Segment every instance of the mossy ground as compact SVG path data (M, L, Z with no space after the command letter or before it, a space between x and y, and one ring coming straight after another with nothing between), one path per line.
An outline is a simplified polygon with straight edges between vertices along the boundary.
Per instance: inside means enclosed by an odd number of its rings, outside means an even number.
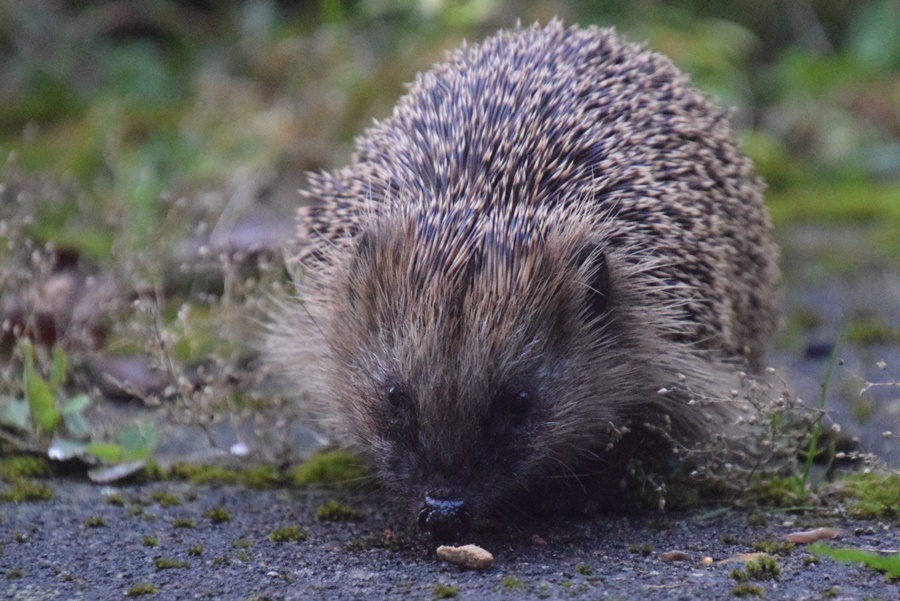
M291 525L273 530L269 535L270 540L277 542L295 542L305 540L310 535L297 525Z
M365 513L356 509L340 503L334 499L330 499L329 501L321 505L316 509L315 516L317 520L322 521L340 522L357 521L361 521L365 519Z
M364 467L364 463L357 457L343 451L332 451L317 454L307 461L288 470L286 474L291 484L298 487L319 486L337 486L341 487L358 486L370 479L368 470Z
M849 504L849 513L854 516L869 519L895 519L900 517L900 473L876 473L848 475L843 481L847 486L840 494L845 495Z
M769 599L781 599L798 587L818 592L824 572L839 580L849 570L855 575L843 585L846 594L855 594L863 581L871 592L884 585L875 571L873 580L853 566L837 567L825 556L818 562L805 561L809 555L797 551L776 557L781 580L776 586L773 565L758 560L738 567L746 581L736 582L728 575L735 565L700 564L701 556L723 559L758 548L778 554L782 535L793 528L783 525L787 514L778 514L764 526L749 526L740 511L690 513L668 516L674 527L660 530L647 515L538 520L473 533L473 541L495 554L495 567L484 573L461 572L434 559L434 543L421 537L404 508L385 506L381 495L358 491L257 489L235 485L196 485L181 481L119 485L124 505L108 505L98 488L70 479L59 483L59 497L44 503L22 503L0 523L0 533L9 546L0 557L0 572L21 569L23 577L7 582L28 584L38 579L65 598L73 582L59 575L30 568L29 557L49 553L63 573L71 573L76 556L66 549L77 532L82 546L107 549L103 554L80 554L77 580L92 591L111 590L121 596L132 587L150 584L166 595L175 594L171 576L195 593L223 593L216 582L240 592L243 598L347 590L366 598L402 591L433 595L433 584L457 588L457 597L499 598L512 595L560 597L606 593L629 599L635 585L647 601L663 600L673 582L683 591L700 582L707 594L730 597L732 588L758 586ZM366 514L361 522L336 522L315 520L316 506L331 495ZM865 522L846 523L841 545L862 547L871 536ZM687 548L687 561L665 562L655 551ZM217 523L203 517L210 509L226 507L233 519ZM152 499L161 491L183 499L180 505L164 507ZM180 530L172 524L175 517L195 521L196 529ZM84 528L85 518L103 516L106 528ZM128 511L134 505L156 514L151 522ZM46 532L29 529L35 515L41 515L47 526ZM335 569L306 573L307 565L331 565ZM885 546L895 544L891 533L878 531ZM339 575L372 573L377 577L360 580ZM73 523L72 507L82 507L86 512ZM823 516L817 519L844 524L840 518ZM111 573L128 573L128 579L112 578ZM790 513L791 522L805 519ZM265 565L263 572L250 566Z

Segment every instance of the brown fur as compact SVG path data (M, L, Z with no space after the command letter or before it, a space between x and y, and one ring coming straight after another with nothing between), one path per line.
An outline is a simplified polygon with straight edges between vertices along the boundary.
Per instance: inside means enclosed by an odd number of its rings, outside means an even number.
M630 421L670 422L673 439L687 443L731 427L738 412L728 394L740 366L760 367L765 342L775 326L776 253L762 199L763 186L735 145L726 117L665 58L622 40L610 30L569 28L555 21L546 26L500 33L477 46L460 49L415 81L390 116L360 138L350 166L314 176L307 196L317 203L301 210L298 301L286 303L276 318L269 344L276 359L309 395L335 435L370 452L385 480L414 500L433 492L464 499L474 514L489 510L545 477L572 472L609 450L621 425Z

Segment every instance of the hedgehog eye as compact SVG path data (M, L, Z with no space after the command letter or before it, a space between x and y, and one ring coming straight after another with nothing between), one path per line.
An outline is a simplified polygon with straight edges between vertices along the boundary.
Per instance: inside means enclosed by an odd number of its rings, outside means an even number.
M532 411L534 403L533 395L529 391L522 389L516 390L514 389L502 392L498 395L495 401L495 405L496 409L504 414L511 426L518 427L523 426Z
M387 388L384 398L387 406L379 415L380 421L384 430L384 434L387 439L400 444L414 444L415 434L418 430L416 410L411 398L402 385L395 385Z
M409 398L408 396L401 386L395 386L397 385L388 387L386 398L392 408L399 410L409 406Z

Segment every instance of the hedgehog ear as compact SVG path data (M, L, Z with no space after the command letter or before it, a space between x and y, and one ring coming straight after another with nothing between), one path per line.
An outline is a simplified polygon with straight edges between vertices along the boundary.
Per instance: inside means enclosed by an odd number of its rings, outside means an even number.
M576 265L580 273L587 274L584 284L586 288L583 311L588 321L595 321L607 315L609 310L611 295L611 284L607 261L603 250L598 246L592 243L587 243L579 250L576 256Z

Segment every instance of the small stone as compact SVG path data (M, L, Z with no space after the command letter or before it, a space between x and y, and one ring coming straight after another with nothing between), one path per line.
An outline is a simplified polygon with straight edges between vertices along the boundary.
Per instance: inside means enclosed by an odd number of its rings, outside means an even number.
M488 568L492 565L493 557L491 553L484 549L473 544L458 547L446 546L439 546L437 550L437 556L442 560L459 566L465 569L470 569L483 570Z

